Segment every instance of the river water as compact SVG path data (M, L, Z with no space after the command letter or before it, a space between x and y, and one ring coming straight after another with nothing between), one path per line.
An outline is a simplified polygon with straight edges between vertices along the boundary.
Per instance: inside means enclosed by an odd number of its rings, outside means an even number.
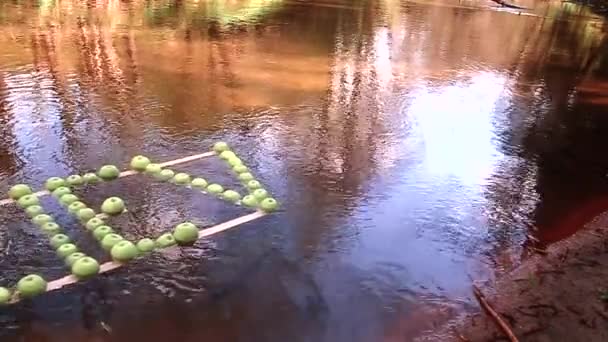
M229 142L283 206L279 212L172 253L157 253L109 274L0 310L0 340L14 341L405 341L428 334L476 307L470 292L471 280L491 280L527 257L527 246L541 247L568 236L608 208L608 158L603 157L608 145L608 52L603 20L581 6L557 1L521 1L526 10L504 10L491 1L460 0L423 1L139 0L7 0L0 3L0 190L23 181L39 188L47 177L87 172L109 162L125 168L131 156L142 153L160 162L206 151L217 139ZM203 224L218 223L246 212L215 199L140 176L82 190L81 195L94 206L110 195L123 196L131 211L112 223L125 237L156 236L184 218ZM0 285L11 286L24 274L35 272L54 280L67 272L41 235L17 207L0 207ZM42 201L82 249L103 261L108 258L82 228L49 197ZM181 165L174 168L228 182L231 176L216 159Z

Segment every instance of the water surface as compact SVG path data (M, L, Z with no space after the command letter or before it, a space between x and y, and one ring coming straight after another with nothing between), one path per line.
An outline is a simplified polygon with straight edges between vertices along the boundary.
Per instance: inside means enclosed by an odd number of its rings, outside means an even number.
M282 203L282 211L175 253L156 254L110 274L0 310L0 335L3 341L204 341L404 341L423 335L475 306L470 294L471 279L490 279L520 262L529 244L545 245L568 236L608 207L605 151L608 146L608 62L603 20L584 8L562 2L519 2L531 10L502 10L489 1L263 1L101 1L2 1L0 12L0 190L22 181L40 187L45 178L89 171L107 162L125 167L131 156L142 153L160 161L203 152L216 140L227 140ZM133 210L111 224L130 239L159 234L184 218L211 225L246 212L202 195L136 176L80 192L87 202L98 206L108 195L122 196ZM53 279L67 272L35 227L14 207L0 207L1 284L10 285L31 271ZM84 251L103 260L108 259L91 238L50 197L43 201ZM229 183L230 177L219 162L204 160L175 168Z

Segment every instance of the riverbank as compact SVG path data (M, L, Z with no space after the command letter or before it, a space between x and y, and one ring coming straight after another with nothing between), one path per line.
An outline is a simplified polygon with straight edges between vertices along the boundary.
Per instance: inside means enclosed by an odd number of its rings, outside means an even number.
M545 254L538 254L525 261L521 266L500 279L492 286L481 287L491 305L510 326L514 334L522 341L608 341L608 245L608 214L603 214L573 236L548 247ZM498 329L496 322L486 313L479 313L467 317L462 326L451 329L453 339L457 341L494 341L507 340L506 335Z

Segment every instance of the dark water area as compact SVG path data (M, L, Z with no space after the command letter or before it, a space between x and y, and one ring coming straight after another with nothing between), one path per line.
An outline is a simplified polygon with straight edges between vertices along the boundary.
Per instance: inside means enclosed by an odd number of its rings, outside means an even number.
M154 254L115 272L0 310L0 340L6 341L405 341L424 335L477 305L470 295L471 279L491 279L526 258L528 245L545 245L566 238L608 208L608 84L608 43L604 21L586 8L556 1L518 2L531 10L503 10L490 1L287 1L275 0L239 1L135 1L1 1L0 7L0 192L22 181L40 187L46 178L93 170L106 162L126 167L132 155L142 153L160 162L206 151L216 140L227 140L282 203L282 211L174 252ZM135 238L166 231L179 220L192 218L205 224L218 223L246 212L226 203L136 176L78 193L96 206L111 194L124 197L132 211L111 224L124 235ZM39 232L16 207L0 207L0 285L11 286L23 275L36 272L54 280L67 272ZM43 202L84 250L103 261L108 259L87 233L49 197ZM229 181L219 162L203 160L174 168Z

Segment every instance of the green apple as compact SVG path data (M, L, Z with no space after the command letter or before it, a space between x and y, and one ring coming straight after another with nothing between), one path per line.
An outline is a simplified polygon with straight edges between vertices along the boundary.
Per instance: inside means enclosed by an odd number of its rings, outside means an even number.
M222 186L218 184L210 184L207 188L206 190L210 193L215 194L219 194L223 192L224 190Z
M230 149L228 144L226 142L220 141L218 142L216 142L213 146L213 151L215 151L217 153L221 153Z
M156 178L162 181L167 181L173 178L175 174L172 170L168 169L163 169L161 172L155 175Z
M73 253L78 252L78 248L73 244L71 243L67 243L59 246L56 250L57 255L62 259Z
M252 194L256 199L257 201L261 201L267 197L268 197L269 194L268 193L265 189L260 188L253 191Z
M237 157L235 157L227 160L228 164L232 167L234 167L238 165L242 165L243 163L241 159Z
M0 287L0 305L7 305L10 300L12 295L10 291L6 288L4 287Z
M58 199L62 197L64 195L73 193L69 187L60 187L56 189L52 192L52 194L53 196Z
M70 240L68 236L64 234L57 234L53 236L50 241L51 246L55 249L59 248L62 245L68 243L70 243Z
M76 215L77 215L78 211L82 209L87 208L86 204L83 204L85 203L79 201L75 201L68 206L68 210L71 214Z
M57 223L53 222L47 222L41 225L41 230L46 234L50 236L53 236L57 234L61 233L62 229L61 228Z
M255 180L251 180L247 182L246 187L251 191L261 188L261 185L259 181Z
M207 187L208 184L206 180L202 178L194 178L191 183L191 186L198 189L203 190Z
M71 175L66 178L66 180L67 184L71 186L79 186L84 184L85 182L83 178L79 175Z
M232 169L234 172L238 174L248 172L249 170L246 166L241 164L242 165L235 165Z
M65 187L67 184L64 179L63 179L59 177L52 177L48 179L47 179L45 183L45 187L48 191L52 191L51 192L60 187Z
M78 209L77 215L78 219L82 222L87 222L95 217L96 214L94 210L90 208L83 208L79 210Z
M9 191L9 197L12 199L16 200L24 196L32 194L32 190L31 189L28 185L24 184L19 184L12 186Z
M98 170L97 175L102 179L107 181L115 179L119 177L120 173L120 171L116 166L112 165L104 165Z
M248 172L243 172L245 173L241 173L238 175L238 179L243 182L248 182L252 180L254 180L254 178L252 174Z
M104 237L115 232L113 230L111 227L104 225L100 225L102 226L98 226L93 232L94 237L99 241L102 241Z
M269 197L264 199L260 202L260 207L263 211L268 212L270 212L275 211L278 207L278 202L273 198Z
M228 159L237 157L235 153L229 150L227 150L220 153L219 157L224 160L228 160Z
M76 252L69 255L65 258L65 265L71 268L74 263L79 259L86 256L87 255L81 252Z
M182 244L186 244L191 243L197 240L199 231L196 225L190 222L186 222L179 224L175 227L173 232L173 236L177 243Z
M33 220L32 218L33 223L39 226L41 226L49 222L53 222L53 218L50 216L46 214L41 214L34 216Z
M43 208L41 206L37 205L32 205L34 206L30 206L25 209L26 214L30 217L34 217L40 214L43 214L44 212Z
M119 242L124 240L125 239L121 236L117 234L113 233L106 235L101 242L101 245L103 249L107 251L111 251L112 247L118 243Z
M83 178L86 184L94 184L99 182L102 180L94 173L87 173L83 175Z
M68 207L71 203L79 201L79 199L76 195L69 193L61 196L59 200L62 205Z
M47 282L41 276L34 274L30 274L20 279L17 285L17 289L21 298L30 298L41 294L45 292L47 288Z
M246 206L249 207L257 207L258 203L257 199L252 195L247 195L242 199L241 203Z
M38 198L36 195L30 194L32 195L27 195L20 197L17 201L17 203L20 207L25 208L30 207L28 206L39 205L40 203Z
M110 197L104 201L101 207L101 211L106 214L111 215L117 215L121 213L125 210L125 204L123 200L121 198L117 197Z
M189 175L185 173L177 173L173 178L173 182L177 184L183 185L188 184L190 183L191 179L190 175Z
M74 261L71 267L71 271L74 276L80 279L85 279L93 276L99 273L100 267L99 263L93 258L85 256Z
M124 240L115 244L111 249L111 255L113 260L120 262L125 262L130 260L138 256L139 252L138 248L131 242L126 240Z
M140 252L145 253L150 252L155 249L155 244L153 240L149 238L143 238L137 242L137 247Z
M175 239L171 233L165 233L156 239L156 246L160 248L164 248L172 246L176 244L176 243Z
M92 231L93 231L100 226L102 226L106 223L104 221L96 217L93 218L87 221L86 226L87 230Z
M159 164L151 163L146 167L145 171L146 173L154 175L159 174L162 170L162 166Z
M241 198L240 194L237 192L233 190L227 190L223 192L222 197L222 198L226 200L234 203L238 202Z
M130 163L131 168L134 170L141 172L145 171L147 167L151 162L149 158L146 157L141 155L136 155L138 156L133 157Z

